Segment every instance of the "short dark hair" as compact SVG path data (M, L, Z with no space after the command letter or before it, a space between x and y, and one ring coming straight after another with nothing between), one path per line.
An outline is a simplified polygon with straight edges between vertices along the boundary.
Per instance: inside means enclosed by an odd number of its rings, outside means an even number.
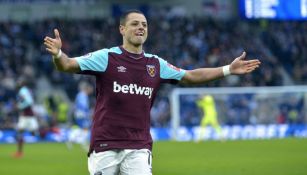
M128 10L122 13L120 17L120 25L125 25L126 21L128 15L132 13L136 13L141 14L145 16L144 13L139 10L133 9L132 10Z
M22 76L18 78L16 82L16 87L19 88L20 88L27 85L27 82L26 77Z

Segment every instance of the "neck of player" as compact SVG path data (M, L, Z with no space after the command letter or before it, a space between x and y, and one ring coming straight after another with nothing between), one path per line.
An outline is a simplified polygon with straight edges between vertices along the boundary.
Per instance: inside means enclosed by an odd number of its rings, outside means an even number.
M134 54L141 54L143 52L142 45L139 45L135 46L137 45L126 44L124 41L123 46L123 48L127 51Z

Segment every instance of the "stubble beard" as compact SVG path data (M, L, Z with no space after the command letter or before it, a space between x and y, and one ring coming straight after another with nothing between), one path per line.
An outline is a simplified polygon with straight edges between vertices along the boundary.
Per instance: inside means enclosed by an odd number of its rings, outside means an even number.
M133 41L132 37L130 41L128 41L128 42L135 47L140 47L141 46L145 43L146 39L141 38L143 39L134 39Z

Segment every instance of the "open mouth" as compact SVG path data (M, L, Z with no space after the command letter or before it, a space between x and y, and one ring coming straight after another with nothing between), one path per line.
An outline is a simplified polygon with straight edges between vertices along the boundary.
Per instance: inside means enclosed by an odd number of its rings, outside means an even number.
M142 32L134 34L137 36L144 36L144 33Z

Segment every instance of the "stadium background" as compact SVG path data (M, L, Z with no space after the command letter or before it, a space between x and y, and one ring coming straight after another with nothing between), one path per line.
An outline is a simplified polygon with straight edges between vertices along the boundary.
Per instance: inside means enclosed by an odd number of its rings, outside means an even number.
M27 146L25 151L33 149L33 161L24 165L29 166L40 161L38 148L55 149L69 161L79 159L70 155L79 155L83 159L73 165L83 167L82 172L86 172L85 153L76 149L70 152L62 145L52 144L49 142L64 142L68 131L65 126L73 124L72 115L74 98L78 91L78 83L85 81L93 84L94 80L87 76L65 74L55 71L50 56L46 53L42 44L44 36L51 35L54 28L58 28L62 35L64 52L72 56L77 56L106 47L111 47L121 43L121 38L118 32L118 17L124 10L134 8L142 10L146 14L149 24L149 36L145 46L145 52L157 54L176 66L186 69L191 69L201 67L214 67L227 64L243 50L247 51L249 58L259 58L262 63L261 68L249 75L224 79L199 86L208 88L221 87L286 87L291 85L300 89L306 89L305 85L307 81L307 23L304 19L298 20L246 19L240 16L239 1L235 0L226 1L220 0L167 0L144 1L128 0L124 1L74 0L0 0L0 142L1 162L5 162L7 168L1 165L0 174L15 174L9 170L17 163L8 156L14 149L14 144L1 144L3 143L15 143L13 127L17 120L17 111L13 109L16 93L15 82L20 75L26 76L31 83L36 102L35 111L41 122L40 137L27 137L28 142L43 142ZM281 168L285 163L290 167L297 166L297 171L293 174L306 174L306 153L300 152L306 144L306 139L300 138L307 136L306 125L307 118L305 94L291 100L291 94L286 94L282 103L275 105L279 107L269 115L266 120L256 119L247 112L250 106L243 97L232 101L234 111L238 111L244 118L235 119L226 115L220 119L223 126L244 126L261 124L279 126L291 126L291 132L285 133L282 137L301 137L297 140L274 141L281 145L283 158L276 162L280 167L271 166L271 171L263 171L259 173L279 172L279 174L288 173ZM195 154L191 153L188 169L180 170L180 160L169 169L179 169L178 172L155 169L156 174L186 174L220 174L238 174L246 172L253 173L244 169L238 172L227 168L223 171L214 171L223 167L223 160L245 162L244 157L248 158L250 154L243 154L238 150L231 150L233 142L227 142L220 145L214 142L177 146L186 143L168 142L156 142L158 159L155 167L166 165L167 156L163 156L161 152L170 153L168 147L182 147L178 152L195 148ZM156 140L170 140L169 130L171 125L170 103L168 95L175 86L165 85L161 88L152 111L152 119L151 123ZM188 128L198 126L201 116L199 111L189 105L182 104L181 110L185 112L180 125ZM193 171L194 166L202 167L202 161L209 161L208 157L197 159L199 151L208 149L218 152L222 149L228 150L221 154L224 159L213 159L212 164L222 164L221 166L204 168ZM257 148L251 146L262 145L263 139L250 142L236 142L238 147L246 146L260 155L276 149L276 145L269 143L267 147L257 152ZM71 174L74 168L68 170L64 169L57 174ZM233 156L225 157L229 152L238 157L242 156L242 160L236 160ZM34 171L30 174L47 171L43 169ZM297 150L284 155L285 150ZM63 164L58 163L56 168L61 169ZM278 156L267 161L276 161ZM95 104L93 95L90 103ZM28 169L19 172L32 172ZM47 157L54 158L52 154ZM255 168L258 162L254 162ZM239 168L234 165L233 169Z

